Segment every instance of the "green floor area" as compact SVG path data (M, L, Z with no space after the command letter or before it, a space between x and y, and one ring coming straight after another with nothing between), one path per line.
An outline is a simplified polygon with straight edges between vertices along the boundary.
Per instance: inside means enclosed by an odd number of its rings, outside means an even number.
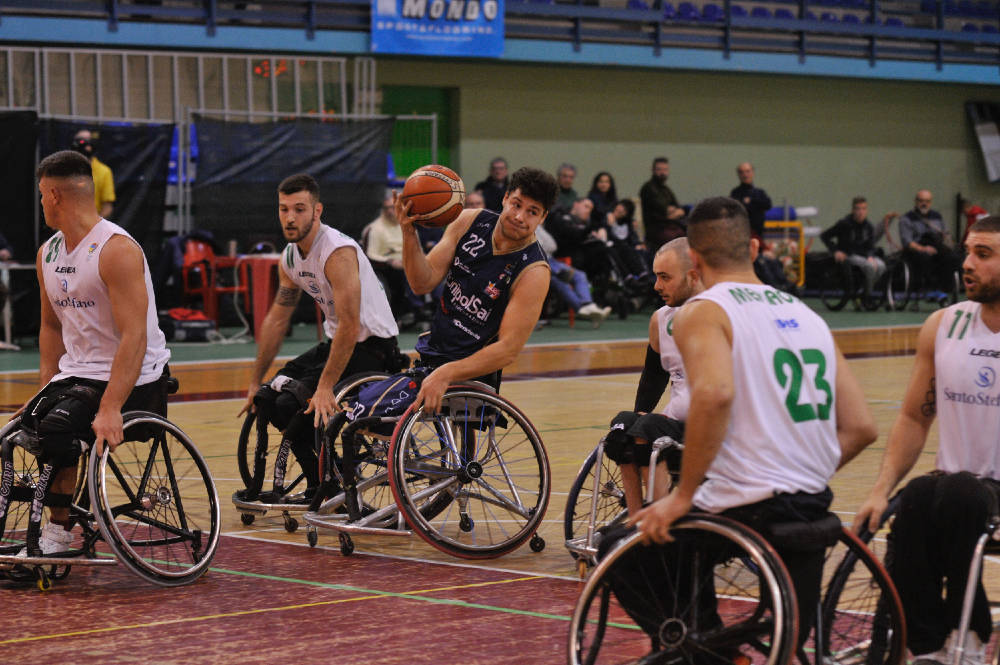
M581 320L572 328L565 317L552 320L532 335L528 344L543 344L624 340L645 338L648 333L648 317L654 310L650 309L622 320L615 317L608 319L598 328L593 328L589 321ZM805 302L821 315L832 329L918 325L936 308L934 304L922 303L919 311L888 312L884 311L869 312L855 311L850 305L840 312L829 312L819 300L806 298ZM250 337L241 337L241 341L233 340L240 329L222 329L227 340L216 343L169 343L173 362L253 359L257 348ZM22 347L21 351L0 350L0 371L21 371L38 369L37 340L24 338L16 340ZM282 346L280 355L292 357L304 351L317 342L315 324L296 324ZM405 350L413 350L418 333L407 331L400 334L400 347Z

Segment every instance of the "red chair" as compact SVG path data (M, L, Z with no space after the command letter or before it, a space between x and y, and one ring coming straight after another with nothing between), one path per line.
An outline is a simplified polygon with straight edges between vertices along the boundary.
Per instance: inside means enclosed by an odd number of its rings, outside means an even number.
M251 312L249 289L249 272L246 263L238 263L236 257L217 256L209 243L192 239L186 242L182 272L183 293L185 301L195 298L201 299L206 316L219 323L219 295L226 294L241 297L243 311L248 314ZM223 283L224 279L232 277L233 284Z

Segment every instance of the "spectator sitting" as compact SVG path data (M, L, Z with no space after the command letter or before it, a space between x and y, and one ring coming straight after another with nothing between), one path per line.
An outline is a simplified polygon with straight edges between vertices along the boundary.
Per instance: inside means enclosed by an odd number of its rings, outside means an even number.
M554 208L570 209L579 196L573 187L573 185L577 171L575 166L569 163L562 163L557 170L557 182L559 187L559 191Z
M113 204L116 199L115 194L113 176L111 169L96 157L93 142L93 133L87 129L81 129L75 134L72 145L73 149L80 153L90 161L95 188L95 203L98 214L103 218L109 218L113 210Z
M876 281L884 274L886 267L882 259L875 255L875 244L881 235L881 227L877 233L874 225L867 219L868 205L866 199L860 195L852 200L852 212L838 221L835 225L823 232L820 237L838 263L846 262L861 269L865 277L865 294L870 293Z
M502 209L502 201L509 182L507 161L501 157L496 157L490 163L490 169L487 178L476 184L474 190L480 192L484 200L486 209L499 213Z
M652 177L640 189L640 196L645 233L645 242L649 251L654 253L663 244L675 238L686 235L685 211L680 206L673 192L666 184L670 173L669 160L665 157L657 157L652 163Z
M610 173L603 171L595 175L588 197L592 202L594 206L591 217L593 224L606 225L610 223L610 215L618 199L614 180Z
M591 223L592 202L585 197L576 200L570 210L558 209L551 212L543 225L558 244L554 255L559 258L568 257L576 268L585 272L592 282L597 277L607 274L608 268L607 228L603 225L596 227Z
M932 193L928 190L921 190L916 193L915 208L899 217L899 234L905 258L915 270L916 276L925 276L925 284L949 292L953 289L952 275L960 267L960 258L952 247L952 241L946 230L944 221L941 214L931 208L933 200Z
M598 307L591 298L591 286L584 272L556 259L552 255L556 250L557 243L553 237L540 225L535 232L536 238L547 256L547 260L554 278L550 282L550 288L554 289L568 306L576 311L577 315L589 318L596 329L611 313L611 307Z
M608 229L609 247L615 254L620 265L624 266L626 271L625 280L627 284L634 284L643 288L648 287L652 281L652 274L648 268L649 264L647 248L640 240L634 228L635 204L629 198L617 202L607 217L608 221Z
M388 190L382 203L380 215L363 230L365 252L376 271L386 282L388 289L388 298L395 317L400 323L410 323L413 316L413 304L408 296L408 289L402 262L402 230L395 215L393 193Z

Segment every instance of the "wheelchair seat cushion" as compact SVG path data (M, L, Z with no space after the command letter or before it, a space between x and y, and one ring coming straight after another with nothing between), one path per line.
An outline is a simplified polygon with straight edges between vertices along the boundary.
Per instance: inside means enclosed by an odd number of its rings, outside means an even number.
M433 370L428 367L416 367L399 374L364 385L358 392L357 397L348 403L345 410L348 420L353 421L360 418L395 417L401 416L414 401L419 391L423 378Z
M800 521L773 523L768 526L765 536L772 545L780 551L809 552L823 550L835 544L841 532L842 526L839 517L835 513L830 513L816 521Z

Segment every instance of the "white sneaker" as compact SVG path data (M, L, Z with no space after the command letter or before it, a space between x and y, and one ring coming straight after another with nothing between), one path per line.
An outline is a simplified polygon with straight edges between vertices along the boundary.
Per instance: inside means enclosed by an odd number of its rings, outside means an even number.
M70 531L66 531L63 527L55 523L49 522L42 527L39 539L39 545L43 554L48 555L55 554L68 551L75 535ZM20 549L17 555L19 557L27 557L27 547Z
M986 661L986 645L982 643L977 633L970 628L967 633L964 642L964 651L961 665L984 665ZM957 644L957 630L955 630L949 636L946 646ZM953 653L950 653L944 665L950 665L953 661ZM949 651L955 647L953 645Z
M577 310L577 314L583 317L591 318L596 313L600 311L592 301L582 306Z

